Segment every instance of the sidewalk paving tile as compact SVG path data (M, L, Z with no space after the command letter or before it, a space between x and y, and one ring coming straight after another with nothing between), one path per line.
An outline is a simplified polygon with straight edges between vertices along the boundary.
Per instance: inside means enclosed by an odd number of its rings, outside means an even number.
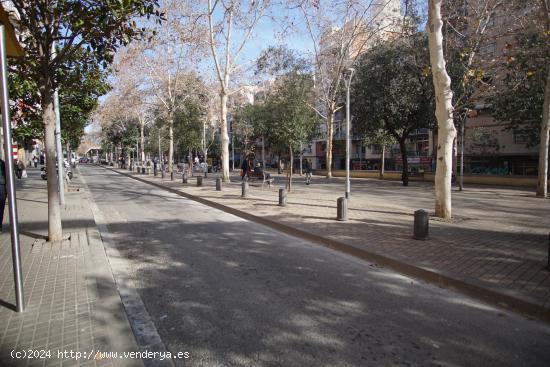
M18 313L6 306L0 306L0 366L143 366L141 360L115 360L77 359L62 353L70 352L114 351L112 345L125 346L127 351L137 350L136 343L123 311L102 244L98 240L90 241L89 237L99 238L88 202L87 193L81 190L66 193L66 207L62 209L63 222L71 223L64 234L66 239L59 243L46 243L47 223L47 206L45 184L32 169L28 179L18 182L17 190L25 305L24 312ZM15 302L11 253L10 234L5 231L0 237L0 300L11 305ZM11 353L14 349L19 352L32 351L45 358L12 358ZM96 290L100 283L105 287L110 287L117 297L104 297ZM121 332L117 334L113 331L113 323ZM77 176L74 186L80 186Z

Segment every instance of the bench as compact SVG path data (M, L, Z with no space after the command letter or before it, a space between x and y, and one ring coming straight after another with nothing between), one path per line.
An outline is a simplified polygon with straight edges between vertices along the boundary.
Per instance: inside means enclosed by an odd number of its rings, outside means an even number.
M273 183L274 183L274 179L273 177L267 178L267 176L265 172L260 172L250 171L247 173L248 179L253 179L262 180L262 188L265 183L267 183L270 188Z

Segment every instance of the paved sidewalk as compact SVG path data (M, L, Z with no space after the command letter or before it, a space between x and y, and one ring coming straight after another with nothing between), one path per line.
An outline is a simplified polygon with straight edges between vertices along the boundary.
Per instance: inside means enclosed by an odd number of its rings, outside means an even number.
M281 176L276 177L276 184L270 188L252 180L249 195L246 199L241 198L241 177L232 176L232 183L224 186L221 192L215 191L215 178L220 175L210 175L204 180L203 187L196 187L196 178L190 178L187 185L182 184L180 175L173 181L117 169L119 172L224 206L248 216L254 215L259 221L299 235L310 235L313 240L397 270L444 286L457 288L466 293L488 301L512 308L541 319L550 320L550 272L547 267L550 200L535 198L533 192L514 188L498 188L486 186L468 186L463 192L453 191L453 220L448 222L432 217L430 224L430 238L426 241L412 240L413 212L421 208L433 212L434 198L433 187L430 183L411 182L410 187L404 187L398 182L363 179L352 179L351 199L349 203L349 222L336 222L336 199L344 194L344 180L339 178L328 180L315 176L310 186L305 186L303 177L297 177L286 207L278 207L278 188L285 183Z
M59 243L46 243L47 219L46 182L39 178L39 169L29 169L29 178L17 181L17 192L25 302L26 306L24 313L17 313L8 306L15 303L10 238L6 223L0 238L0 325L0 366L144 366L140 359L131 360L102 358L96 352L124 352L139 351L116 288L103 245L91 211L87 193L84 189L77 172L66 195L66 207L62 209L63 227L66 239ZM76 358L76 352L85 353L86 357ZM33 352L32 358L23 358L28 352Z

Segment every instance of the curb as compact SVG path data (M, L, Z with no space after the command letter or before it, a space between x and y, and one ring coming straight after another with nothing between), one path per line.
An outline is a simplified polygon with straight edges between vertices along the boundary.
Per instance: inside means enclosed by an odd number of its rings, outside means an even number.
M99 166L119 174L165 190L175 194L253 222L258 223L292 236L318 244L323 246L391 269L401 274L425 281L438 286L456 291L476 299L501 308L519 313L527 317L550 323L550 309L536 303L499 291L492 290L482 286L456 278L446 274L429 270L381 255L374 252L362 249L334 240L323 237L282 224L212 201L171 188L159 183L149 181L133 175L122 172L110 167Z
M89 194L88 198L96 226L94 234L103 251L103 255L105 258L105 266L109 267L108 271L113 282L114 291L118 297L122 311L126 317L130 333L134 336L136 346L140 352L146 352L150 351L159 352L167 355L168 351L157 331L153 321L136 289L134 282L130 279L125 278L125 272L127 265L121 256L112 239L105 220L104 216L98 208L92 194L87 185L86 180L82 177L81 179L83 186ZM175 367L174 360L170 358L162 359L158 359L140 358L141 363L140 366L151 367Z

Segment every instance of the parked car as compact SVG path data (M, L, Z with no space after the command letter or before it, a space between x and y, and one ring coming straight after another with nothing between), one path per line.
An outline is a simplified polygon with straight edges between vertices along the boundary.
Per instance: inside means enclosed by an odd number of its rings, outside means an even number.
M81 157L79 160L79 164L85 164L89 163L89 158L87 157Z

